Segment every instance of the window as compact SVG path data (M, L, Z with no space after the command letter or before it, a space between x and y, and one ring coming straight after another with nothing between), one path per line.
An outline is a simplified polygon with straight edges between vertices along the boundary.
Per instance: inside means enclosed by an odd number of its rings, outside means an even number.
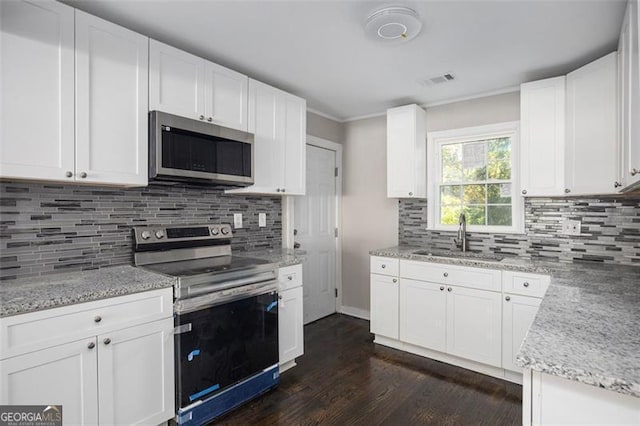
M517 159L518 141L517 137L518 129L517 122L428 133L429 153L429 229L458 229L460 212L465 212L468 230L489 232L522 232L522 199L518 195L518 163Z

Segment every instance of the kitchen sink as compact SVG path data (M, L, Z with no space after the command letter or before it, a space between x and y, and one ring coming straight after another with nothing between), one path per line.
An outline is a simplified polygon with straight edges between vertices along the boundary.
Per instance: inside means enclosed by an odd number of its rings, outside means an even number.
M472 252L450 251L442 251L426 250L422 249L411 252L412 254L429 256L435 257L448 258L470 259L483 261L498 262L502 261L505 257L494 254L476 253Z

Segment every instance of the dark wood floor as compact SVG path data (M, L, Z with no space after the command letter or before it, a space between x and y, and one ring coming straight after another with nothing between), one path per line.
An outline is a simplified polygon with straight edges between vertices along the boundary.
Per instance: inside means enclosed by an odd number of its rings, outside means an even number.
M377 425L381 424L394 425L430 424L439 425L500 425L521 424L521 387L477 373L374 344L368 322L343 315L336 314L305 326L305 355L298 359L298 365L282 375L279 387L220 419L219 424L268 425Z

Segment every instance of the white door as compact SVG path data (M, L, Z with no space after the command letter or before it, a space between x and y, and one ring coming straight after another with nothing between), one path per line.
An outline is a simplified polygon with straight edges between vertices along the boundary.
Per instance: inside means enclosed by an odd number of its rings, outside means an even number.
M248 130L248 77L239 73L211 62L205 62L205 112L206 120L220 125L244 131Z
M148 138L148 38L124 28L78 10L76 14L76 181L85 182L143 186L147 184Z
M0 361L0 404L41 405L63 405L63 420L65 425L98 424L98 406L97 359L95 337L73 342Z
M73 180L74 158L74 9L58 2L0 1L0 126L0 176L6 178L25 178L51 180Z
M307 164L307 188L306 195L295 197L294 204L295 240L307 253L306 260L303 264L304 299L304 322L308 323L331 314L336 311L336 202L336 178L335 174L336 160L334 151L310 145L306 148Z
M99 400L100 411L99 416L100 424L132 425L137 424L158 424L166 421L175 415L174 406L174 350L173 317L137 326L98 336L99 361L98 370Z
M504 296L503 307L503 329L502 352L502 367L508 370L521 372L522 368L515 363L517 353L535 317L541 302L541 299L530 297L509 294Z
M281 365L294 359L303 354L304 343L303 340L303 292L302 287L299 287L282 291L279 296L278 316L279 330L279 361Z
M376 274L370 274L370 329L371 333L395 339L399 338L399 279L395 277Z
M497 367L501 367L502 306L501 293L457 287L447 286L447 352L454 355Z
M149 45L149 109L162 111L189 118L205 120L204 107L205 60L196 56L151 39Z
M443 352L446 350L446 296L445 285L402 278L400 285L400 341Z

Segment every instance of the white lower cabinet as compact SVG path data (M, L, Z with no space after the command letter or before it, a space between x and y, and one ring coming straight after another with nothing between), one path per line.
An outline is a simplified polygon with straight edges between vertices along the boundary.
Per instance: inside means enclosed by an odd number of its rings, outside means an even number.
M370 296L371 310L370 327L371 333L395 339L399 338L399 290L397 277L377 274L371 274L370 278L371 286Z
M174 357L172 303L172 288L157 290L8 317L0 318L0 327L9 342L0 354L0 404L24 404L63 405L63 424L159 424L174 417ZM11 340L28 339L30 333L36 341L40 338L38 329L30 329L31 324L64 324L71 315L78 331L61 329L58 340L36 350L24 344L10 345ZM123 306L138 307L135 313L122 310Z
M405 342L440 351L446 351L446 315L447 297L444 285L407 279L402 279L400 286L400 340Z
M522 368L515 363L517 353L535 317L541 303L541 299L537 298L510 294L506 294L503 299L502 342L502 365L506 370L521 372Z
M279 356L280 372L284 371L296 365L294 359L304 354L303 308L302 265L299 264L279 269L279 280L280 286L279 295L278 320Z

